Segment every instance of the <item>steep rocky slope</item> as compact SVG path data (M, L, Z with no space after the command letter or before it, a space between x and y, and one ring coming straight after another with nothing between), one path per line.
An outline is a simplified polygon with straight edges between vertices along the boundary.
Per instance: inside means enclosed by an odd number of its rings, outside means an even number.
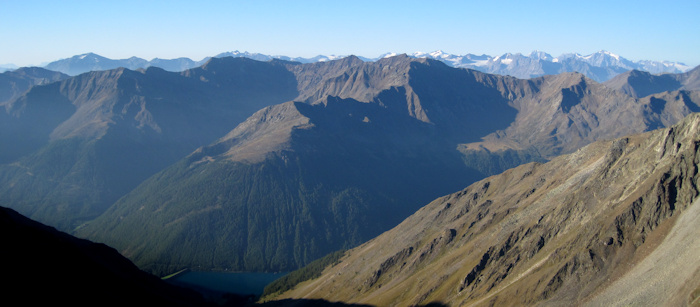
M294 298L318 299L385 306L438 302L449 305L634 305L641 304L678 306L697 301L700 278L700 263L695 252L698 245L698 166L700 162L700 114L692 114L673 127L612 140L597 142L544 164L526 164L478 182L459 192L436 199L393 229L348 252L339 264L326 269L321 277L301 284L275 299Z

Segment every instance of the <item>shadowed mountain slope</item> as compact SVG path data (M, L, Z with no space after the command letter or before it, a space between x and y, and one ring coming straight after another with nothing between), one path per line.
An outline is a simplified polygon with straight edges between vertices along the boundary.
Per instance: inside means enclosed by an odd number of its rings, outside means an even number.
M281 65L259 62L246 59L213 59L202 67L180 73L172 73L156 68L139 71L120 69L87 73L59 82L33 88L21 97L6 104L5 112L0 112L5 119L0 139L3 149L4 165L0 165L0 198L9 206L34 219L64 229L69 229L100 214L117 199L156 172L180 159L197 148L215 140L262 107L290 99L297 95L295 77Z
M24 134L22 130L33 129L43 129L40 127L36 127L44 124L41 119L31 122L23 123L24 128L17 128L18 124L14 118L8 113L8 109L13 108L10 102L16 99L26 92L34 86L47 84L68 78L69 76L60 73L47 70L42 68L31 67L29 68L21 68L13 71L0 74L0 143L4 148L0 152L0 164L13 160L25 153L31 148L37 147L31 144L35 142L35 136L30 133ZM52 111L60 111L47 107ZM42 95L38 93L34 95Z
M314 105L291 102L265 109L257 113L217 143L197 151L184 160L153 177L123 198L101 217L80 229L79 234L101 242L109 242L142 267L155 272L166 272L186 267L200 267L220 269L285 271L296 268L336 249L354 246L394 225L417 209L419 203L449 192L482 176L466 167L448 142L438 142L439 136L433 126L407 116L397 116L377 105L330 97L325 102ZM137 225L152 235L142 236L132 230Z
M293 290L276 297L280 299L304 298L374 305L415 305L427 302L439 302L449 305L664 305L675 306L696 303L700 280L700 264L695 252L700 245L697 221L700 216L698 165L700 161L700 114L691 114L676 126L609 141L597 142L544 164L526 164L478 182L457 193L436 199L393 229L358 247L348 251L338 264L327 268L321 277L300 284Z
M24 68L20 68L14 71L6 72L0 74L0 105L11 100L15 99L35 85L41 85L63 80L70 77L64 74L36 67L28 67Z
M7 208L0 208L0 233L3 251L0 255L0 260L4 264L2 277L3 283L3 299L18 305L45 305L68 304L74 306L113 306L136 305L161 306L215 306L205 301L197 292L167 284L156 277L140 270L115 250L107 246L76 238L26 218L15 211Z

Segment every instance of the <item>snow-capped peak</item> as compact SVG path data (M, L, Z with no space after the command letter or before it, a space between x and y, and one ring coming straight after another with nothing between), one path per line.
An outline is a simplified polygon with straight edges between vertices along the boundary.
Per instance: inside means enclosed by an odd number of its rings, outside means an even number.
M550 61L553 61L554 59L551 55L547 53L542 51L541 51L536 50L532 51L528 57L534 59Z
M555 59L558 59L560 61L572 58L576 59L580 59L583 57L578 53L566 53L562 54Z
M75 56L74 56L70 59L85 60L87 59L95 62L100 62L101 59L105 59L104 58L96 54L90 52L88 53L83 54Z
M398 53L390 52L383 54L379 56L379 59L393 57L398 55Z
M441 50L437 50L430 53L431 56L437 58L445 58L450 56L450 55L445 53Z
M611 52L603 50L602 50L598 52L612 57L616 59L616 60L620 60L620 56Z
M522 54L518 53L512 54L514 53L506 53L504 54L496 57L491 61L495 62L499 62L502 64L506 65L510 65L513 61L514 59L522 57Z
M331 55L327 56L323 55L319 55L317 56L310 59L310 60L314 61L323 62L336 60L341 59L346 57L347 56L339 55Z
M577 57L587 60L589 60L597 58L613 58L618 61L622 60L621 59L620 56L611 52L603 50L584 56L577 54Z
M420 58L424 58L430 56L430 53L422 52L416 52L412 54L412 57Z

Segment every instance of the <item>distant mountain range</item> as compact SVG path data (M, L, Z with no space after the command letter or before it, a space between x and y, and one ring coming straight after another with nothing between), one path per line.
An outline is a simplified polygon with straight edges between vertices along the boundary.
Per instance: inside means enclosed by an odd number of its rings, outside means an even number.
M136 57L125 59L114 60L92 53L86 53L69 58L55 61L43 66L47 69L62 72L69 75L76 75L91 71L106 70L120 68L126 68L131 70L144 69L153 66L169 71L178 72L198 67L208 62L212 57L207 57L199 61L195 61L189 58L165 59L156 58L150 61ZM232 57L242 57L260 61L269 61L273 59L305 63L321 62L343 58L346 56L324 56L320 55L312 58L308 58L279 56L271 56L258 53L254 53L233 51L220 53L212 58ZM367 61L372 61L369 59L363 59Z
M428 58L441 61L453 67L474 69L479 71L496 74L509 75L519 78L524 79L566 72L579 72L598 82L606 81L621 73L632 70L637 70L649 72L653 74L668 73L682 73L692 68L682 63L665 61L661 62L645 60L641 61L631 61L607 51L601 51L588 55L582 55L575 53L565 54L555 57L541 51L534 51L528 55L508 53L495 57L487 55L476 55L472 54L460 55L451 54L440 51L429 52L416 52L407 56L415 58ZM44 68L70 75L76 75L90 71L114 69L121 67L133 70L153 66L162 68L168 71L177 72L201 66L208 61L211 56L198 61L187 58L147 60L135 57L117 60L106 58L93 53L87 53L49 63ZM329 56L321 55L310 58L265 55L265 54L234 51L217 54L214 58L227 57L244 57L260 61L269 61L274 59L304 63L312 63L340 59L347 56ZM358 57L366 62L373 61L397 55L396 53L388 53L375 58ZM14 69L15 65L5 65L5 70Z
M156 67L134 70L122 68L85 73L34 86L0 105L0 202L29 217L71 233L111 245L142 268L159 275L188 267L207 270L284 271L294 269L337 249L354 247L389 229L433 199L457 191L478 180L526 162L548 160L601 139L609 139L671 125L700 108L700 96L693 80L697 69L673 75L680 87L653 86L653 93L640 99L620 89L636 87L619 79L615 89L574 72L524 79L451 67L440 61L401 55L368 61L352 56L320 62L258 61L243 57L212 58L201 66L175 73Z
M429 53L413 53L413 57L425 57L440 60L454 67L469 68L489 73L513 76L519 78L524 79L567 72L579 72L598 82L606 81L619 74L631 70L647 71L653 74L666 73L681 73L693 68L681 63L673 62L641 61L633 62L613 53L606 51L601 51L588 55L581 55L576 53L566 54L555 57L540 51L534 51L528 55L508 53L495 57L483 55L479 56L471 54L461 56L449 54L439 51Z

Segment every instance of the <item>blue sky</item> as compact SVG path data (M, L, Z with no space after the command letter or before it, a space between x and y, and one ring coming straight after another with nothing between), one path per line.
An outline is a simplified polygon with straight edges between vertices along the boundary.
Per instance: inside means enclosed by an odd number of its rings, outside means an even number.
M236 50L276 55L310 57L321 54L375 57L387 52L408 53L440 50L455 54L486 54L496 56L507 52L527 54L536 49L558 56L563 53L577 52L585 55L605 49L631 60L665 60L683 62L694 67L700 63L700 1L536 1L380 1L314 1L308 0L286 1L96 1L70 1L0 0L0 64L12 63L21 66L35 65L92 51L108 58L119 59L135 56L147 59L187 57L197 60L223 52Z

